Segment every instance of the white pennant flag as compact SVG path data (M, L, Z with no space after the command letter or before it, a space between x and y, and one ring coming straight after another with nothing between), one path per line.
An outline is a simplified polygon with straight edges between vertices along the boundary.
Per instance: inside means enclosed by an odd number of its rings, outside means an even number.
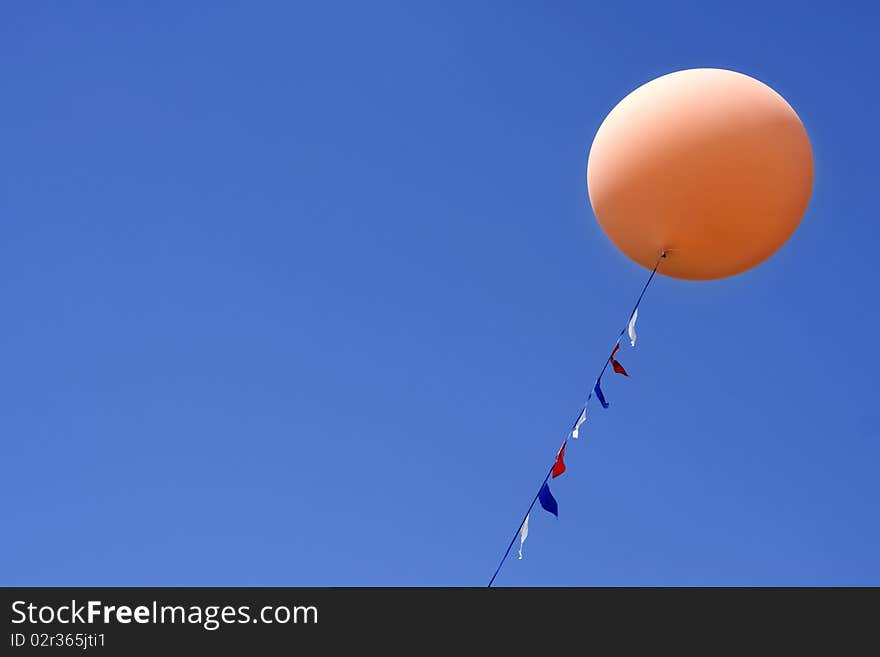
M635 330L635 325L638 315L638 308L636 308L628 325L627 331L631 342L631 346L634 347L635 345L637 336Z
M522 552L523 544L527 537L528 533L529 515L527 514L520 531L520 545L518 554L518 558L521 560L523 555Z
M579 436L579 427L585 422L586 418L586 407L584 407L573 428L571 434L572 438L577 439Z

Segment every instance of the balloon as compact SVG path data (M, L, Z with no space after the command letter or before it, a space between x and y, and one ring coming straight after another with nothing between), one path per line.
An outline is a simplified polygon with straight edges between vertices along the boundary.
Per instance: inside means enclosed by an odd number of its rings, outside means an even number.
M780 95L760 81L733 71L703 68L678 71L655 79L630 93L608 114L593 140L587 167L587 184L591 206L604 232L624 254L647 268L653 268L662 250L668 252L657 271L674 278L705 280L735 275L758 265L777 251L795 231L808 205L813 181L813 158L808 136L797 114Z

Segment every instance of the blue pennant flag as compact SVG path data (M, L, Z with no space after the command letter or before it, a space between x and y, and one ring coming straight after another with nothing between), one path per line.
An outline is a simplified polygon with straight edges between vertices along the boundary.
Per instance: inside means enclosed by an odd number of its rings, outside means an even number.
M547 511L558 517L558 506L557 502L551 493L548 484L545 482L539 492L538 498L542 507Z
M609 408L609 405L605 398L601 389L599 381L597 380L594 390L599 401L604 409Z

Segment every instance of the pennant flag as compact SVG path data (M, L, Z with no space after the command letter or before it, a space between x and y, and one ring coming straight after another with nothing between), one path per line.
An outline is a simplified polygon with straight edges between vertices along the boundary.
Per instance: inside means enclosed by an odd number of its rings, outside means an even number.
M627 327L628 335L630 339L632 348L635 346L637 336L635 330L635 325L638 315L638 308L636 308Z
M560 475L564 473L566 469L563 459L565 454L565 442L561 447L557 454L555 463L552 469L552 477L555 478Z
M522 550L524 542L528 535L529 514L528 513L521 527L520 534L520 545L519 550L518 557L521 561L523 555Z
M624 368L614 357L614 356L618 351L620 347L619 342L615 347L611 355L610 360L612 367L615 372L623 375L628 377L628 374Z
M558 506L557 502L551 493L548 484L545 482L539 492L538 498L542 507L547 511L558 517Z
M603 408L608 409L610 404L606 401L600 386L599 380L597 380L594 390Z
M571 432L572 438L577 439L579 436L579 427L585 422L586 418L586 407L584 407L580 415L576 421Z

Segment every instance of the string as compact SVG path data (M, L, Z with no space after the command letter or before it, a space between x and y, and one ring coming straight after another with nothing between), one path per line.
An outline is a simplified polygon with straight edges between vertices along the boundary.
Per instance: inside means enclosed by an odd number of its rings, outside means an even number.
M663 250L660 254L629 315L626 324L618 335L611 353L606 359L595 383L599 384L614 353L613 349L617 346L626 331L633 316L636 312L647 290L655 276L661 261L666 257L667 251ZM491 588L521 531L522 527L537 501L541 491L551 476L556 460L550 467L521 521L486 588ZM585 410L593 394L591 390L584 405L575 420L575 424ZM566 446L571 433L571 429L566 435L557 454L557 458L562 448Z

